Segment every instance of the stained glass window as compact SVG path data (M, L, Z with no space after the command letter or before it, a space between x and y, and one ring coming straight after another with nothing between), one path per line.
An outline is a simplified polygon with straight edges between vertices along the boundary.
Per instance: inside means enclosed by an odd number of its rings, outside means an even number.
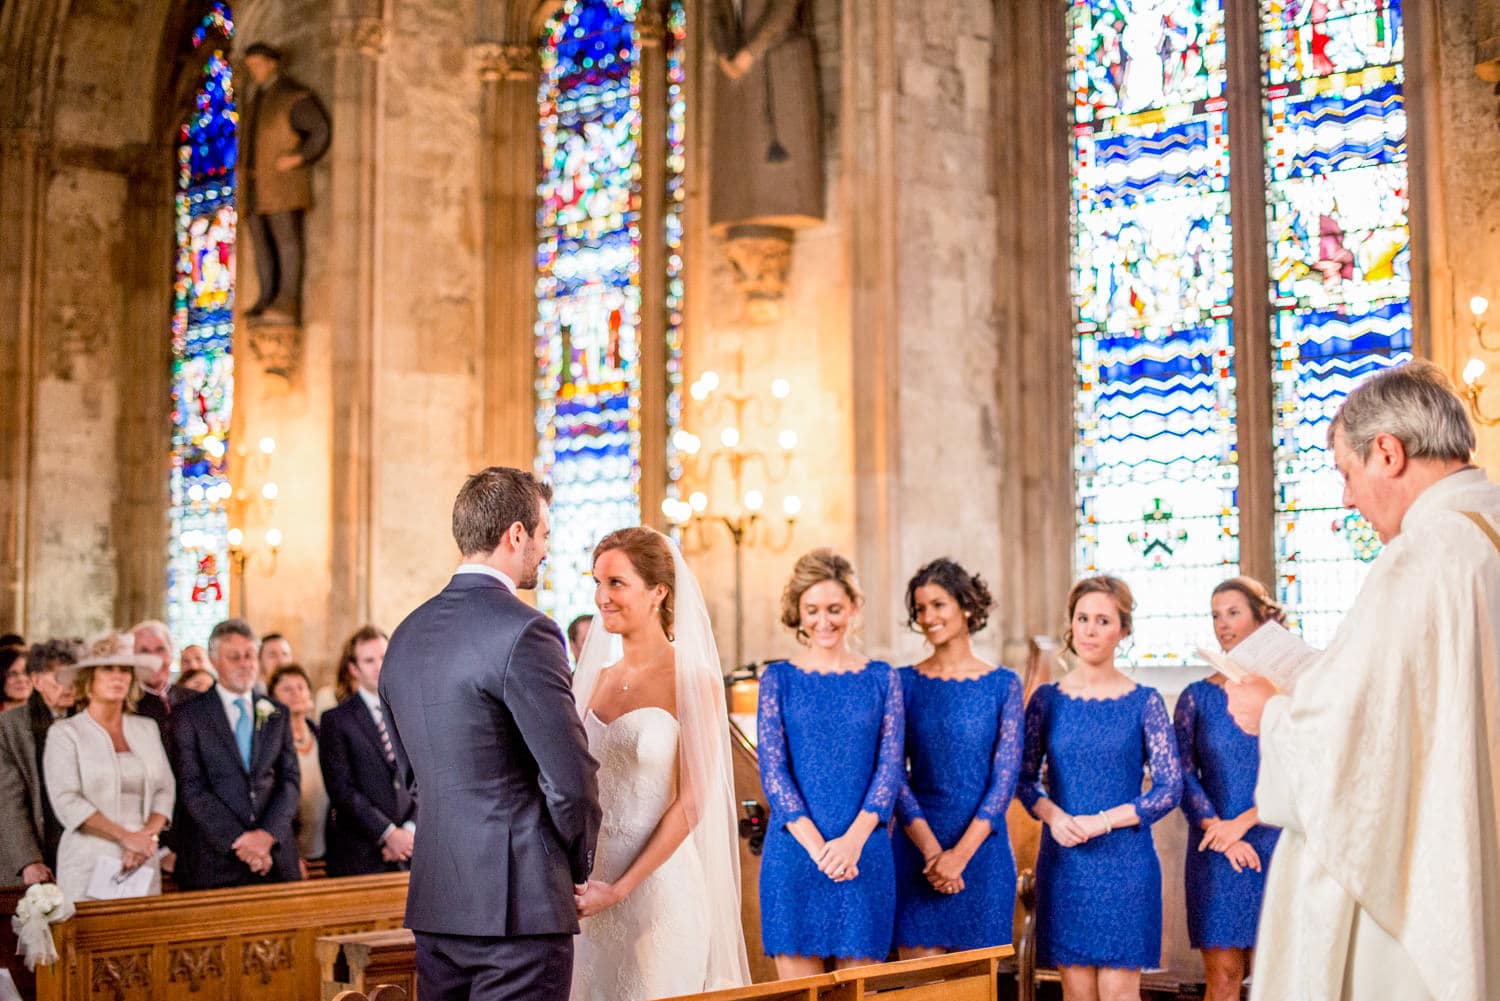
M1072 195L1072 283L1076 320L1076 563L1080 573L1107 572L1123 577L1138 594L1133 659L1146 664L1180 663L1187 658L1201 630L1208 593L1216 582L1238 571L1238 530L1231 249L1224 23L1221 0L1074 0L1068 5L1069 77L1073 94Z
M231 493L226 460L233 394L232 331L236 224L235 179L237 119L228 53L234 24L227 4L215 3L193 32L193 52L203 69L192 110L179 129L175 208L177 251L172 340L172 415L167 623L180 645L204 642L213 624L227 616L229 607L228 524L226 505Z
M643 314L650 309L666 310L668 417L674 423L680 410L682 275L681 256L685 111L682 48L686 34L682 4L672 4L666 26L667 109L643 109L641 42L636 22L641 0L566 0L542 38L539 104L541 171L537 266L536 391L537 470L553 483L552 540L538 604L562 622L593 607L588 557L595 542L612 529L641 523L642 433L670 437L670 427L642 429L642 386L661 382L663 373L642 374ZM666 177L650 180L668 186L665 219L643 220L641 215L643 114L666 113ZM666 303L642 304L642 229L660 225L667 255ZM669 452L667 476L681 475L676 458Z
M1350 388L1362 378L1410 359L1412 347L1406 124L1403 91L1402 0L1262 0L1261 13L1264 68L1268 227L1273 303L1277 573L1280 595L1310 643L1326 644L1380 546L1371 526L1341 505L1342 486L1325 443L1330 420Z

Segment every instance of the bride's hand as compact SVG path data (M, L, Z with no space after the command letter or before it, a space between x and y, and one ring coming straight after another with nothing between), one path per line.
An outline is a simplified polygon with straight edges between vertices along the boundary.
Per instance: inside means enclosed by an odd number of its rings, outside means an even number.
M612 883L590 880L584 886L581 892L575 892L575 906L579 918L587 918L603 911L619 903L622 898Z

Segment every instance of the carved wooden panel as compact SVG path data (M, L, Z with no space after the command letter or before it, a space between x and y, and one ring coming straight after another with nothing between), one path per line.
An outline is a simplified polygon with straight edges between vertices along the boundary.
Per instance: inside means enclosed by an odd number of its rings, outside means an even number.
M133 998L147 998L151 997L150 950L129 953L95 956L91 964L90 985L90 996L98 1001L126 1001Z
M253 983L256 979L263 986L270 986L278 971L291 969L293 953L292 938L286 936L248 939L242 945L242 974Z
M224 959L223 946L219 944L185 946L173 948L168 952L168 981L173 984L185 982L190 993L198 993L203 987L205 979L223 980L224 976Z

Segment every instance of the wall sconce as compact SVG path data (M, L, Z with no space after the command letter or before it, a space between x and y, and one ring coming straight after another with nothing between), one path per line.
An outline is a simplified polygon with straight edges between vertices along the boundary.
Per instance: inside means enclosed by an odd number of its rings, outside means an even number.
M744 665L743 593L744 587L743 558L745 548L760 546L772 552L782 552L791 544L795 522L802 509L802 499L791 493L781 498L782 518L775 519L765 511L768 500L764 489L781 484L789 475L798 440L796 431L781 424L781 403L791 395L791 385L784 377L771 380L768 399L746 391L743 376L743 353L738 353L733 384L722 386L717 372L705 371L690 388L690 396L702 405L700 415L708 424L727 419L718 433L719 446L704 452L702 439L684 428L675 433L673 443L682 456L689 480L700 486L685 499L668 497L662 504L663 514L681 531L684 550L704 551L712 547L712 525L722 525L734 548L735 647L730 672ZM716 469L722 467L727 475L729 491L713 496ZM759 487L747 485L747 471L757 466ZM753 426L746 421L754 410L758 419ZM754 447L753 441L766 441L765 447Z
M274 575L277 569L279 550L283 542L283 533L276 525L276 506L279 495L279 486L271 476L271 465L276 446L274 438L267 436L259 440L257 449L253 452L243 445L236 452L239 462L239 476L229 514L232 527L227 532L228 551L232 572L237 581L232 593L238 596L239 615L244 616L246 604L245 569L258 556L264 554L267 558L264 571L266 576ZM264 548L247 544L247 526L253 521L265 526L261 532Z

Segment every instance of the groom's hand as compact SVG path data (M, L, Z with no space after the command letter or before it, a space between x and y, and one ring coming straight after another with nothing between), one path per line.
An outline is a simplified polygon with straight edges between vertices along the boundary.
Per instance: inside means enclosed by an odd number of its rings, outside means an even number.
M579 891L575 886L575 905L579 919L590 917L615 905L621 898L613 884L593 880L589 880Z

